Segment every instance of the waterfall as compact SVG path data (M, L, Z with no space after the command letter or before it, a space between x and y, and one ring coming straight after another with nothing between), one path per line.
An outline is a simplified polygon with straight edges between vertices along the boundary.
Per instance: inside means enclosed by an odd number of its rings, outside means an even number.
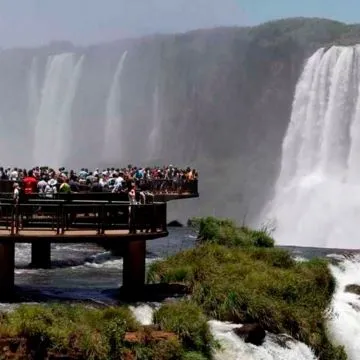
M308 60L296 87L290 123L283 141L281 168L275 189L275 195L269 207L268 214L273 220L276 228L274 236L282 244L305 246L340 248L360 248L360 237L357 225L360 219L360 65L360 46L350 47L339 47L333 46L327 50L319 49Z
M161 112L160 103L159 87L157 84L153 93L153 103L152 110L153 108L152 117L152 126L149 138L148 147L149 151L148 152L149 156L148 160L151 161L156 160L161 154L161 136L162 116Z
M35 56L32 61L28 76L28 116L31 128L35 125L33 122L35 120L37 112L39 108L39 96L38 73L38 60Z
M114 75L106 105L105 135L104 144L103 157L105 162L120 162L124 157L122 142L125 139L121 136L123 127L121 109L121 76L126 58L127 54L126 50L121 57L118 64Z
M48 57L44 82L41 93L40 103L35 122L35 142L33 154L35 164L53 166L58 167L64 165L70 152L72 117L72 106L75 96L77 87L81 74L84 57L84 55L76 62L76 55L71 53L65 53Z

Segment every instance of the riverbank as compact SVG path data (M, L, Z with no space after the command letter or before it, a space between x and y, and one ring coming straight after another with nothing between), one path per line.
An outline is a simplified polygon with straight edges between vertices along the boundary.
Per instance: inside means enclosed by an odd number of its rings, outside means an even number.
M196 248L179 253L166 260L152 264L148 276L150 282L182 283L190 287L192 301L198 305L209 318L244 324L256 324L259 328L275 334L285 333L310 346L321 360L341 360L346 358L344 348L333 345L329 338L326 323L332 314L328 311L335 288L335 281L329 269L328 261L317 259L304 262L296 262L289 252L273 247L274 242L266 231L253 231L244 227L238 228L230 221L222 221L212 218L194 220L199 232L199 244Z

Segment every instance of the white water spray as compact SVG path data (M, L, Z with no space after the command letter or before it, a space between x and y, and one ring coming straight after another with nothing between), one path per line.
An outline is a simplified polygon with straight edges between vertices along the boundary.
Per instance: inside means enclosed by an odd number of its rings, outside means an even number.
M127 54L126 50L121 57L116 69L111 86L106 105L106 112L105 135L103 155L103 158L106 162L117 161L121 160L125 155L120 152L124 148L122 144L124 139L121 135L123 126L121 108L121 76L126 58Z
M157 84L153 93L153 104L152 125L152 129L149 138L149 160L153 160L158 158L161 154L161 137L162 117L160 101L159 87Z
M31 127L36 126L34 122L36 119L37 111L38 113L40 98L39 100L40 93L39 95L38 72L38 58L33 58L32 62L28 76L28 116Z
M66 53L49 57L46 69L45 78L41 93L41 98L39 108L35 122L35 143L33 155L35 164L44 165L49 165L58 167L64 164L70 151L72 118L71 113L77 87L81 74L84 55L76 62L76 55L71 53Z
M349 360L356 360L360 358L360 344L358 340L360 335L360 301L358 295L345 291L346 286L354 284L360 286L359 278L360 266L360 257L356 256L352 259L345 259L340 256L341 264L338 266L331 266L332 272L337 282L337 286L332 303L332 315L329 324L330 333L337 343L344 346Z
M316 358L309 348L304 344L295 340L288 336L284 335L276 336L272 334L268 333L262 346L257 346L250 343L246 343L237 336L233 331L235 328L239 328L243 325L239 325L211 320L213 321L209 321L210 328L215 338L220 344L222 348L214 353L214 360L298 360L315 360Z
M321 49L314 53L307 62L296 88L290 123L283 142L281 169L276 186L274 198L266 212L275 222L276 230L274 236L282 244L337 248L360 248L360 237L357 224L360 218L360 101L359 91L360 81L360 47L334 47L327 50Z

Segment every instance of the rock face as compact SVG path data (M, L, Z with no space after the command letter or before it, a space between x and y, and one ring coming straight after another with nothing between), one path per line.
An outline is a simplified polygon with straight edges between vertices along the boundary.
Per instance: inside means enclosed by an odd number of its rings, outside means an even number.
M183 227L183 224L176 220L174 220L170 222L166 225L169 227Z
M354 284L350 284L345 287L345 292L348 292L356 294L356 295L360 295L360 285Z
M265 330L258 324L246 324L239 328L234 329L235 334L242 338L246 343L251 343L255 345L260 346L263 342L265 338L266 334Z
M79 167L87 166L92 167L119 163L125 166L129 163L138 164L173 163L198 167L200 175L200 199L175 202L169 205L169 220L176 219L184 223L189 217L211 214L232 217L251 224L271 195L272 187L278 173L282 139L289 121L294 89L306 57L320 46L328 46L334 42L353 43L360 38L359 28L332 21L315 19L290 19L269 23L253 28L221 28L195 31L183 34L152 36L79 48L65 42L55 43L41 48L3 50L0 55L0 151L5 165L33 166L41 160L30 155L35 143L35 133L44 133L45 138L56 127L64 140L62 151L64 165ZM106 121L120 122L118 137L113 142L113 158L103 158L102 150L109 139L105 138ZM127 55L120 75L116 70L125 51ZM68 91L67 82L76 73L79 78ZM49 151L40 147L36 153L40 155ZM23 145L11 151L14 143ZM74 59L68 57L65 53L74 53ZM74 91L73 96L63 96ZM78 62L83 57L81 68Z

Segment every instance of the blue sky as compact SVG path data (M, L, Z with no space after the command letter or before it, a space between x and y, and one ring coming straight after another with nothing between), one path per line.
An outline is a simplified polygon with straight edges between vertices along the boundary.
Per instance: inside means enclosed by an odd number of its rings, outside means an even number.
M309 16L326 17L348 22L360 22L360 0L225 0L0 0L0 47L29 46L45 44L52 40L69 40L79 44L85 44L117 39L122 37L135 36L157 32L175 32L220 25L251 25L278 18L298 16Z

